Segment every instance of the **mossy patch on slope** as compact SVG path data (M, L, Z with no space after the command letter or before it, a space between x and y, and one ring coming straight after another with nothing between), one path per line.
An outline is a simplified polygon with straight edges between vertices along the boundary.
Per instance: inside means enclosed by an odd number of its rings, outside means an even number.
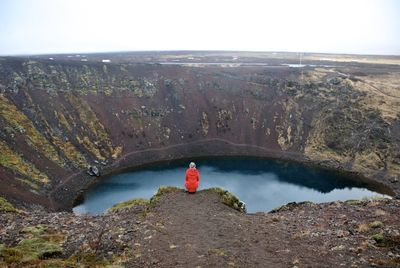
M0 197L0 212L10 212L14 213L19 211L10 203L4 198L2 197Z
M11 127L25 136L25 139L28 144L38 152L42 154L52 161L56 163L60 166L65 166L65 161L59 156L57 151L52 145L36 128L32 122L28 118L25 114L20 111L18 107L11 103L7 98L0 94L0 114Z
M0 140L0 165L10 169L14 171L27 177L32 179L34 183L40 182L41 183L48 183L49 179L47 175L38 170L32 163L26 161L19 155L12 150L4 143Z
M234 195L228 191L217 187L213 187L215 188L206 189L206 191L209 191L217 193L221 196L220 197L221 202L232 208L241 212L243 212L243 210L241 207L240 200Z

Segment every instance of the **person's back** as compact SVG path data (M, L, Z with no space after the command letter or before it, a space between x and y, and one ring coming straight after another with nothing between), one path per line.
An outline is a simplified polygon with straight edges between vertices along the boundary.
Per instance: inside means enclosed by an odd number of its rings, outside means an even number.
M195 163L191 162L188 169L186 170L185 179L185 184L186 190L190 193L195 193L198 187L200 178L200 175L196 167Z

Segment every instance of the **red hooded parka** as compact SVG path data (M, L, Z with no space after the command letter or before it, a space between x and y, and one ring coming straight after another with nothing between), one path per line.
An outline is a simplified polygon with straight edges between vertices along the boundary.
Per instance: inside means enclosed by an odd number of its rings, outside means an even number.
M195 168L189 168L186 170L185 181L185 186L188 192L192 192L192 193L196 192L197 189L199 184L200 176L198 170Z

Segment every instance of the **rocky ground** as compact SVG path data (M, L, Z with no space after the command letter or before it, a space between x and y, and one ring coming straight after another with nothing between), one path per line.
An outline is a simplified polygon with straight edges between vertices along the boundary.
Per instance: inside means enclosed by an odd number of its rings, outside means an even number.
M132 203L124 204L103 215L84 215L80 216L65 212L55 213L13 211L3 205L0 220L0 267L7 267L189 267L388 267L400 267L400 262L400 200L372 200L336 202L322 204L304 203L287 205L268 213L246 214L234 209L237 200L229 194L217 189L201 191L195 194L188 194L176 188L163 188L151 201L137 200Z

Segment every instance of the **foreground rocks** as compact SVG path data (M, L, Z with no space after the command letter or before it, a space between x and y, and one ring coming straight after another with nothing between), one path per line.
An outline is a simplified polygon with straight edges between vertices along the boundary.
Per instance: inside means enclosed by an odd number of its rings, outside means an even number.
M0 218L0 266L18 267L33 266L73 267L118 265L125 267L294 267L332 267L336 266L351 267L393 267L400 266L400 200L375 200L336 202L322 204L304 203L298 204L292 203L268 213L245 214L228 206L221 201L221 194L212 190L206 190L190 195L174 188L158 195L149 202L138 202L127 208L120 207L112 212L101 215L84 215L80 216L65 212L59 213L31 212L2 212Z

